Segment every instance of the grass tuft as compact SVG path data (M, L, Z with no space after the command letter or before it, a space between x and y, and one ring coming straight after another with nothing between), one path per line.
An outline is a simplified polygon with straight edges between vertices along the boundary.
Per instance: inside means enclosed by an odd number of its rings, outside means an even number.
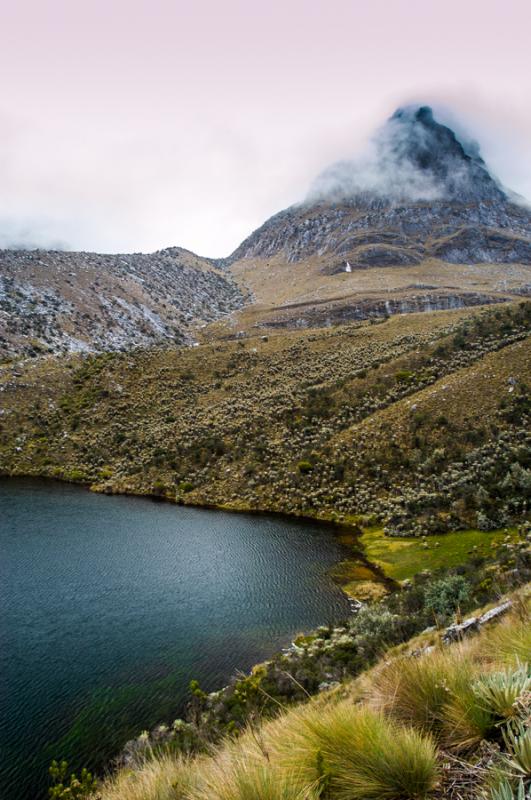
M531 652L531 621L529 617L519 620L512 619L508 622L500 624L488 632L485 649L486 657L501 665L513 666L519 663L523 663L529 659Z
M399 727L365 706L356 706L344 701L326 710L314 708L299 719L299 727L279 746L284 750L279 759L293 769L298 763L308 782L321 788L326 787L332 797L338 800L391 800L425 798L437 782L437 767L435 747L431 738L411 728Z
M190 800L239 800L318 800L318 796L312 788L301 786L296 776L281 772L266 761L257 762L252 760L244 759L241 756L232 762L223 757L199 782L199 785L191 795Z
M156 758L146 760L142 767L133 770L123 769L116 773L105 782L103 797L107 800L184 800L189 797L188 793L191 788L194 776L191 763L171 755L163 755Z

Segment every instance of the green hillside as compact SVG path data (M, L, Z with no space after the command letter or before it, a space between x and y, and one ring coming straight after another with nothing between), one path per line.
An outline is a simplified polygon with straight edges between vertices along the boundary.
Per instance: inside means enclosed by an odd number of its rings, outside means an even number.
M25 361L0 368L3 411L0 421L0 473L40 475L86 483L97 491L153 494L181 502L240 509L269 510L353 523L362 520L382 524L388 534L429 534L461 529L498 529L521 520L529 484L528 430L529 326L531 303L504 306L396 316L373 323L355 323L329 329L249 333L227 340L219 337L198 347Z

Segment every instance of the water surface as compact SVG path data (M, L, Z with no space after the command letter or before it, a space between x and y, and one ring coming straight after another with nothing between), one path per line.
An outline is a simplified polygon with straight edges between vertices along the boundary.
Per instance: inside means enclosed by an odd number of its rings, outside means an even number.
M131 736L162 721L171 721L183 710L190 678L197 678L208 691L221 687L235 670L246 669L290 641L295 632L345 618L349 611L347 600L326 572L342 555L341 546L330 530L318 525L268 516L242 515L186 508L135 498L100 496L73 486L44 481L0 480L1 621L0 626L0 796L5 800L27 800L46 795L46 768L52 757L65 757L75 766L102 767Z

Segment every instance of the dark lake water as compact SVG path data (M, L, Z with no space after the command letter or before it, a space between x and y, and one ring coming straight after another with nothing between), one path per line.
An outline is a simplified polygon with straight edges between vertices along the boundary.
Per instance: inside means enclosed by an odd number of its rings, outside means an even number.
M94 495L78 487L43 481L0 481L1 620L0 625L0 797L4 800L31 800L46 794L48 764L53 757L67 758L73 766L102 767L131 736L162 721L175 720L186 701L189 681L196 677L207 690L219 689L236 669L246 669L289 642L296 632L348 616L349 603L326 572L343 554L330 529L275 517L232 514L172 506L143 499Z

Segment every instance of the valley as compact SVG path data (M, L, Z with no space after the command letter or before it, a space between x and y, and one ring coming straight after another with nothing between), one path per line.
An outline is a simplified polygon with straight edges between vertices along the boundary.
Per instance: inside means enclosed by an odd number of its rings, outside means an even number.
M179 677L156 712L163 720L144 714L149 730L112 733L114 768L99 784L86 772L70 778L62 764L52 766L52 797L106 800L306 800L329 798L515 800L490 792L490 781L512 781L519 745L508 738L529 714L528 677L516 656L528 651L531 460L530 433L531 209L493 177L475 145L436 120L430 108L400 108L375 135L370 162L339 162L320 175L301 202L271 217L226 258L206 259L176 246L150 254L111 255L37 250L0 251L0 477L11 479L55 479L67 494L78 484L100 495L136 495L161 501L150 519L172 512L184 521L209 509L250 513L232 517L224 514L228 543L234 532L249 527L236 582L229 563L216 572L228 551L216 527L209 543L200 524L189 542L199 585L206 577L219 618L206 608L182 629L182 642L196 623L206 652L222 628L224 603L236 613L254 569L262 588L272 529L320 530L335 556L311 560L305 550L290 556L273 536L281 562L280 587L305 586L319 572L331 617L317 628L296 633L282 619L273 655L248 620L250 646L241 648L244 661L268 657L246 673L227 660L215 679L228 685L211 692L210 671ZM372 794L364 794L372 773L358 764L358 793L342 784L343 741L350 741L352 703L359 723L367 724L367 763L372 764L380 743L401 740L392 765ZM397 710L391 689L377 681L392 663L427 665L428 722L408 696ZM495 655L487 657L472 643L447 644L508 613L508 622L479 635ZM174 602L177 591L165 561L149 578L162 608L167 601L159 592L159 571ZM518 686L507 719L492 698L493 686ZM421 747L427 768L414 787L403 782L402 758L410 770ZM282 748L295 739L308 761L300 776ZM153 543L147 514L133 536L139 554ZM110 756L91 740L82 755L97 770ZM73 736L84 734L90 703L73 723ZM314 715L322 712L337 737L332 743ZM172 521L161 550L177 552ZM78 490L81 506L107 500ZM258 597L258 611L275 606L278 597ZM313 606L300 625L316 626ZM457 676L463 656L468 689ZM108 610L111 632L117 632L112 602ZM364 737L351 742L356 754L366 746ZM153 668L158 678L170 668L163 662ZM112 497L112 503L133 503L132 498ZM145 599L156 625L156 605ZM487 712L480 703L492 688ZM476 615L461 629L463 613ZM299 737L312 730L310 745Z

